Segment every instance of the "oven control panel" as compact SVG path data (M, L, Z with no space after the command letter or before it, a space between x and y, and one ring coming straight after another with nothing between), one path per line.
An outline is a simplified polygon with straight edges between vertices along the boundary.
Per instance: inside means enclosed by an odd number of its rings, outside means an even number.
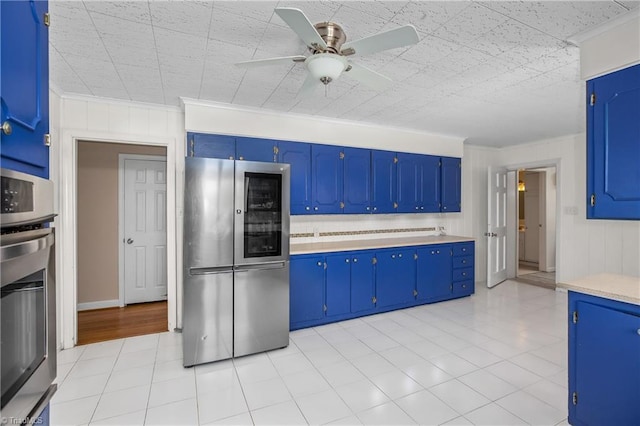
M1 199L1 213L17 213L30 212L34 210L34 204L33 183L31 182L4 176L1 177L1 191L0 195Z

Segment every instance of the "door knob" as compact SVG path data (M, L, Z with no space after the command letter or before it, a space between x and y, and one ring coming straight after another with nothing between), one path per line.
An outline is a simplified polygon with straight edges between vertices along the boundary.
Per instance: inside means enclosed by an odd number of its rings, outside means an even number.
M11 124L7 121L6 121L2 123L2 130L5 135L10 135L12 132L12 128Z
M128 238L126 242L130 245L131 244L135 241L134 240L130 238Z

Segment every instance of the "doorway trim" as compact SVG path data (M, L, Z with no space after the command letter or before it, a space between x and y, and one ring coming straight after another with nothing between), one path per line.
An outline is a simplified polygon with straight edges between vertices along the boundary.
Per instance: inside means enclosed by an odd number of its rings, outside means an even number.
M120 243L124 242L124 227L125 223L124 218L125 214L124 209L124 204L125 190L124 186L125 174L125 160L138 160L161 161L167 164L167 156L158 155L121 153L118 156L118 242L118 257L119 307L125 307L125 289L124 266L125 257L124 254L124 245ZM168 232L167 234L167 244L168 242Z
M60 327L61 332L60 343L63 349L75 347L77 340L77 212L77 163L78 141L85 141L166 147L167 171L167 275L168 329L173 330L177 325L177 242L176 181L176 149L177 139L169 137L132 135L124 133L72 129L62 131L59 153L59 211L60 215L56 220L56 240L57 252L62 254L56 280L60 284L59 289L61 313L59 317L62 323Z
M503 166L509 171L516 171L515 181L517 182L517 171L523 169L530 169L555 167L556 173L556 210L555 214L556 220L555 242L556 250L555 258L556 274L562 265L558 261L558 255L560 252L561 241L559 237L561 229L561 223L560 219L561 211L561 165L561 158L554 158L552 159L520 163L515 163ZM517 233L513 233L512 237L507 239L507 249L508 253L507 266L507 279L512 279L517 277L518 265L518 238ZM508 202L515 203L511 207L517 216L517 207L518 197L512 197ZM517 224L517 217L514 218Z

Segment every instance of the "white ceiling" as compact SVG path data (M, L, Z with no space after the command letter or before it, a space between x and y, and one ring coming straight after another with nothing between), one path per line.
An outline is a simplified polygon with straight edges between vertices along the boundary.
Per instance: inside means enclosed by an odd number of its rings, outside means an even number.
M445 1L297 1L50 1L50 71L52 83L63 92L179 106L179 96L275 110L375 123L467 138L470 143L493 146L504 146L584 131L584 83L579 80L579 49L564 42L572 35L637 7L639 1L507 2ZM422 40L416 45L352 59L395 80L385 92L373 91L344 76L329 85L325 94L302 100L296 96L305 76L304 65L294 64L246 70L235 67L234 62L306 53L304 45L273 11L276 6L300 7L313 23L330 20L340 24L351 41L407 23L414 24Z

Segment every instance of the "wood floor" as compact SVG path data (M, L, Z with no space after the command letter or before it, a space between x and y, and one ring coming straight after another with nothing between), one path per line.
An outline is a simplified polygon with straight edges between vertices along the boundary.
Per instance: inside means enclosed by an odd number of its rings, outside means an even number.
M86 344L160 332L168 331L167 301L155 302L130 305L122 308L112 308L84 311L78 312L78 345Z

